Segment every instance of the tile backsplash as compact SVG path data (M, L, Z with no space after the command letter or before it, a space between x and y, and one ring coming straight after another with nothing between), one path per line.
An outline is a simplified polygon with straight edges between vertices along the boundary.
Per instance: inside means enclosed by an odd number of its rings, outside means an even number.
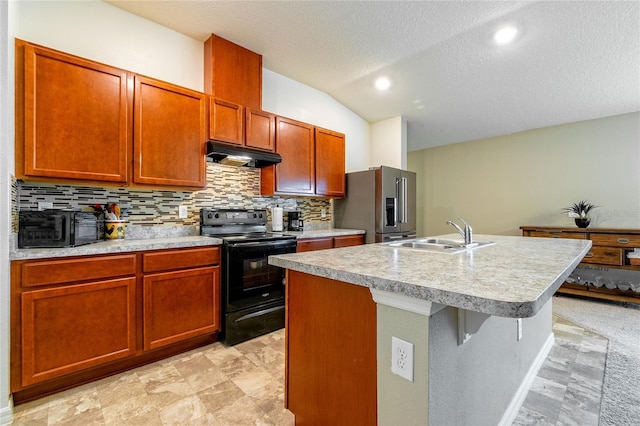
M136 188L98 187L36 183L14 180L12 187L13 208L15 212L22 210L37 210L39 202L52 202L55 209L89 210L94 204L118 203L123 211L122 218L134 226L170 225L195 226L199 225L199 212L201 208L255 208L268 209L270 226L270 208L277 205L284 208L286 225L286 211L301 211L306 229L328 229L332 226L331 211L331 200L323 198L266 196L260 196L260 169L228 166L207 162L207 185L205 189L195 192ZM189 216L185 219L179 218L178 209L181 204L187 206ZM17 232L17 212L13 220L14 232ZM323 208L326 212L326 216L322 217Z

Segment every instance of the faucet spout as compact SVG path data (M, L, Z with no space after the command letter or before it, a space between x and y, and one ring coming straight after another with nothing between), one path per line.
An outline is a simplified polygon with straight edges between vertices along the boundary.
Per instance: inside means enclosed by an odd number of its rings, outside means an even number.
M464 230L457 224L451 221L447 221L446 224L450 225L456 228L456 229L464 239L464 244L467 245L471 244L473 240L473 231L471 226L462 218L458 217L464 224Z

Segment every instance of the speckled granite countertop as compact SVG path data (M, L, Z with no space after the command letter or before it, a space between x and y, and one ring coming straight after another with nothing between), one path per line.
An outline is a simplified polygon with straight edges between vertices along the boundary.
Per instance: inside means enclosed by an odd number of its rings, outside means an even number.
M371 244L327 250L271 256L268 261L274 265L328 278L492 315L517 318L534 316L551 297L592 246L590 240L580 240L482 235L475 235L475 241L495 241L496 244L457 254L388 247L380 244ZM445 238L456 238L458 234L441 236Z
M20 260L63 257L70 256L93 255L137 251L218 245L222 244L222 240L218 238L204 237L197 235L163 237L162 233L172 233L160 227L155 227L161 231L149 238L126 238L122 240L108 240L76 247L62 248L48 248L10 249L10 260ZM300 232L284 231L283 234L296 236L297 239L327 237L346 235L364 234L364 230L340 229L331 229L304 231Z
M223 241L217 238L198 236L179 236L181 237L136 239L109 240L75 247L63 248L42 248L18 249L10 251L10 260L16 260L64 257L69 256L96 255L137 251L205 246L220 245Z

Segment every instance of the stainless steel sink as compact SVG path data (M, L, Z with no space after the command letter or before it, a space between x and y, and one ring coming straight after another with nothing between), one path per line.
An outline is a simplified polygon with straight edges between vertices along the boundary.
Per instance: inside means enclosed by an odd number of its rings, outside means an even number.
M495 244L495 242L479 241L464 245L464 241L456 240L433 238L426 237L428 238L421 238L384 243L382 245L395 248L405 248L428 251L443 252L453 254Z

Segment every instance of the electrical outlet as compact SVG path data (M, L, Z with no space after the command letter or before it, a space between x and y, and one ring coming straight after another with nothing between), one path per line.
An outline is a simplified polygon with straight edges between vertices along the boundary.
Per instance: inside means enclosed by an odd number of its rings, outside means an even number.
M392 336L392 364L391 368L393 373L398 375L409 381L413 382L413 371L414 345L401 339Z
M517 341L520 341L522 338L522 333L523 335L522 328L522 318L518 318L517 321Z
M47 202L41 201L43 202L38 202L38 210L40 211L48 209L53 209L53 202Z
M321 218L325 218L326 216L326 208L322 208L321 211Z
M188 210L186 205L180 205L179 208L179 218L184 219L188 217Z

